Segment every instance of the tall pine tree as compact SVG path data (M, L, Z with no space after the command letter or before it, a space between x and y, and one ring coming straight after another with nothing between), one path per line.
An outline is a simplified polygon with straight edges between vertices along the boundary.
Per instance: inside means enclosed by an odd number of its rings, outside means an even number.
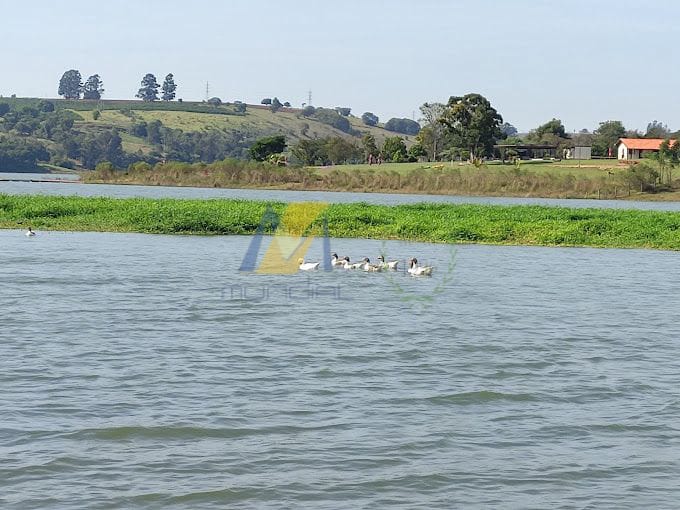
M162 101L172 101L176 96L175 92L177 87L174 81L174 77L172 73L169 73L165 78L162 88Z
M97 100L101 99L102 95L104 91L102 82L99 75L96 74L89 77L85 83L83 90L83 99Z
M156 82L156 78L153 74L149 73L144 76L144 77L141 83L141 87L136 95L136 97L149 102L158 100L158 88L161 86Z

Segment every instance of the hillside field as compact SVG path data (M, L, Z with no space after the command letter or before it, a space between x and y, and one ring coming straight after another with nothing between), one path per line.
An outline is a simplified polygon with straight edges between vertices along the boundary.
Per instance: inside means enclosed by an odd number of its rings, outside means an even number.
M129 132L133 124L158 120L166 127L191 132L215 130L227 133L240 132L257 138L281 134L285 135L289 147L301 140L339 136L360 144L360 137L346 133L312 118L302 117L300 109L284 108L275 113L264 105L247 105L245 113L237 112L233 104L226 103L217 107L201 102L144 102L140 100L80 100L46 99L54 104L56 109L69 110L77 114L76 126L86 131L94 131L115 127L121 129L124 151L150 153L154 147L144 138L134 136ZM414 142L414 137L388 131L380 126L366 126L359 116L350 115L348 119L353 129L363 134L372 133L380 146L386 137L399 136L404 138L407 146ZM33 98L0 98L0 102L5 102L16 108L27 106L37 107L43 99ZM94 119L94 111L100 112L98 120Z

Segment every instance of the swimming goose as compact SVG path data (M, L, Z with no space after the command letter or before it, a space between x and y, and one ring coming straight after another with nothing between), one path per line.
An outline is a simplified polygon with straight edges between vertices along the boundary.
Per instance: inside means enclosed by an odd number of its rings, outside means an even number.
M27 237L31 237L36 235L36 233L30 228L32 227L28 227L28 229L26 233L25 234Z
M364 260L364 264L362 269L367 272L379 272L382 270L382 266L370 263L370 259L369 258L365 258Z
M331 264L333 267L337 267L344 266L345 264L345 260L338 257L337 253L333 253L332 255Z
M386 262L383 255L379 255L378 260L380 261L378 265L382 267L384 269L397 270L398 260L390 261Z
M414 276L432 276L433 266L418 266L417 263L418 262L416 258L412 258L410 261L410 266L408 270L409 273Z
M365 259L360 262L356 263L352 263L351 264L350 259L347 255L343 260L344 260L344 269L351 270L363 269L367 259Z
M299 265L299 269L304 271L315 270L319 268L320 262L313 262L315 263L310 262L306 263L303 258L299 258L298 261Z

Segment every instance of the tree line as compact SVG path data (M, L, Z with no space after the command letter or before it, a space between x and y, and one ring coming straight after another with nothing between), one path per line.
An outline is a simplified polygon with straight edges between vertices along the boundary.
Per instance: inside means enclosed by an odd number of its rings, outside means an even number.
M80 71L72 69L65 72L59 81L58 94L66 99L74 99L97 100L101 99L104 92L103 83L98 73L91 76L83 83ZM135 96L145 101L154 101L159 100L159 87L162 93L160 98L164 101L171 101L175 99L177 86L174 81L174 77L171 72L166 76L162 85L158 84L155 75L148 73L142 78L141 86Z
M412 162L424 155L419 146L415 145L407 149L405 142L401 137L387 137L379 147L373 134L367 133L362 137L360 145L352 140L338 136L334 136L304 140L299 141L290 147L290 159L281 158L282 154L288 147L285 135L276 135L258 139L249 149L249 156L253 159L260 162L267 161L279 164L291 164L295 166L320 166L337 165L351 163L355 164L370 161L379 164L383 162Z

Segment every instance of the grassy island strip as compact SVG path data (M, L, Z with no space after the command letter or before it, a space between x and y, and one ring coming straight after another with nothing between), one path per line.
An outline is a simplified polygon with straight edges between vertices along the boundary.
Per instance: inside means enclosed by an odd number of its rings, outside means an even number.
M349 238L392 239L444 243L475 243L554 246L581 246L680 250L680 212L667 212L605 209L578 209L542 206L503 206L436 204L427 203L391 206L352 203L348 204L333 204L325 211L331 237ZM277 214L283 214L287 204L280 202L214 199L202 200L130 198L124 199L94 197L23 195L0 194L0 228L10 229L32 227L38 230L133 232L161 234L195 234L206 235L255 234L265 210L270 206ZM322 233L322 221L318 218L307 233L317 235Z

